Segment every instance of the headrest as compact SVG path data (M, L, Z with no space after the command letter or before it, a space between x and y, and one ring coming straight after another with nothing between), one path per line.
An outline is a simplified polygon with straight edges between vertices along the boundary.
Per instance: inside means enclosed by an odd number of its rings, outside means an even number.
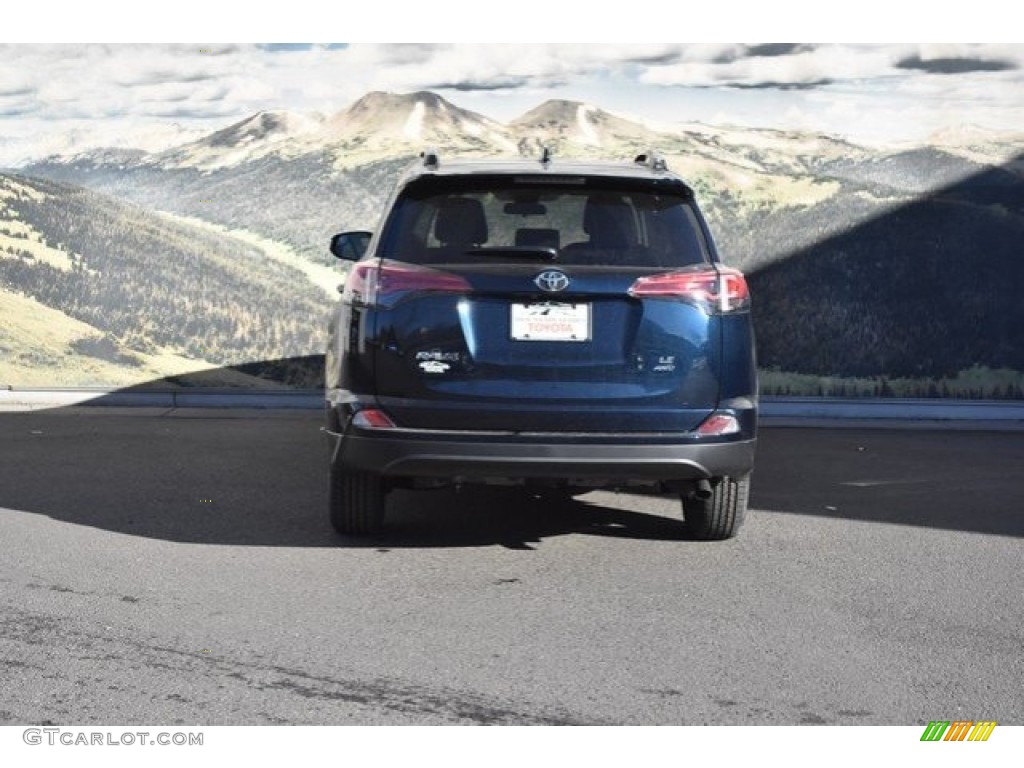
M515 245L520 246L550 247L557 250L560 246L560 235L559 230L547 228L530 228L528 229L518 229L515 234Z
M487 226L483 206L478 199L453 197L444 200L438 210L434 231L436 239L443 244L468 245L485 243L488 238Z
M608 249L625 249L636 243L635 224L631 207L619 197L608 195L595 195L588 198L584 212L584 231L589 235L591 245L597 248Z

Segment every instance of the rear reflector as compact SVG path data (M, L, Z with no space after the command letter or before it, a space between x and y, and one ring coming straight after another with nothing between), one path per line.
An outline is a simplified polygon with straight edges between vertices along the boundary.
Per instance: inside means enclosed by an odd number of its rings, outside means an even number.
M391 306L404 296L413 292L465 293L471 289L468 281L458 275L421 266L396 262L370 260L356 263L352 268L345 284L343 298L354 303L369 306Z
M397 426L384 412L377 409L365 409L357 412L352 419L352 424L357 427L367 429L391 429Z
M735 269L720 267L716 269L684 270L642 277L636 280L629 292L633 297L675 299L696 304L715 314L739 311L749 307L750 299L748 286L742 274Z
M720 412L713 413L697 428L696 433L703 436L717 436L733 434L740 432L740 426L738 420L731 414Z

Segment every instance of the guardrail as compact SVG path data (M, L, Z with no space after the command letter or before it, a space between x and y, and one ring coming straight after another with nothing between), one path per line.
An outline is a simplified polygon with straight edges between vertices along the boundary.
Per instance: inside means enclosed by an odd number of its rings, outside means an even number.
M77 406L172 409L187 408L232 408L318 410L324 407L323 390L267 390L200 388L156 389L111 389L107 388L27 389L0 388L0 410L31 410ZM768 425L819 420L859 422L986 422L1024 426L1024 401L987 401L940 399L849 399L817 397L762 397L761 402L762 422Z

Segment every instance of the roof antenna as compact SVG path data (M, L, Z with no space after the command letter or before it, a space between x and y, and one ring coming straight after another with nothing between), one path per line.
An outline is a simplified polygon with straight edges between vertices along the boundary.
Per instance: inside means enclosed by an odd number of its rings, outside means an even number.
M548 146L543 146L540 161L542 165L546 166L551 162L552 154L552 149Z
M667 171L667 164L664 158L658 152L651 150L647 151L637 155L634 160L634 163L646 166L657 172L662 172Z
M423 160L423 166L428 169L437 169L439 166L439 159L437 150L433 148L430 148L421 152L420 156Z

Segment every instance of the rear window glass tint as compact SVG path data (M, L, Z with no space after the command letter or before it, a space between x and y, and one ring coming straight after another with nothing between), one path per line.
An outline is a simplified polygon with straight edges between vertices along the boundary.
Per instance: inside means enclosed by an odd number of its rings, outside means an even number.
M690 197L677 188L660 189L634 184L609 182L557 185L546 181L542 184L506 177L484 179L432 177L406 188L384 228L381 257L416 263L463 263L476 260L487 261L506 256L509 247L520 250L516 258L531 259L529 249L554 249L557 263L579 265L617 265L671 269L708 261L708 250Z

